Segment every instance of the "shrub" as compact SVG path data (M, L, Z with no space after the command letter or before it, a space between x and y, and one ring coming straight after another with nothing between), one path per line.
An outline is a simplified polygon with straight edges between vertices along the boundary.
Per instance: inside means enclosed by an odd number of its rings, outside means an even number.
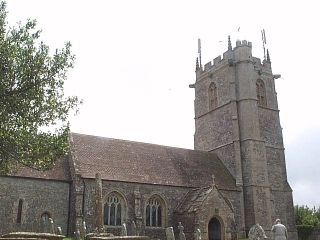
M297 225L296 228L297 226L298 236L299 240L307 240L310 235L313 231L314 230L314 226L312 225Z

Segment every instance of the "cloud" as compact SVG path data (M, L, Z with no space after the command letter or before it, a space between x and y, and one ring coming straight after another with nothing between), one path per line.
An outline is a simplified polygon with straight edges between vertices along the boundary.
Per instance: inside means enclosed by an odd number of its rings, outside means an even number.
M320 183L319 170L320 142L320 126L312 126L315 128L309 128L287 146L286 151L286 159L287 163L288 179L290 184L293 189L293 193L294 199L295 204L313 206L320 206L320 200L318 196L320 195L320 189L319 187Z

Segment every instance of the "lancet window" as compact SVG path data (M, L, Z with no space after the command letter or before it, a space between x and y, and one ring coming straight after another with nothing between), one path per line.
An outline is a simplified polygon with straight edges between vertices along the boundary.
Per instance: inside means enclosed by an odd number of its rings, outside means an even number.
M266 92L264 82L260 79L258 79L256 83L256 88L258 104L260 106L265 106L267 105L266 98Z
M212 110L216 108L218 104L217 103L217 89L216 84L212 82L209 86L208 92L209 104L209 110Z
M16 222L19 224L21 223L22 217L23 200L24 199L19 199L18 206L17 218Z

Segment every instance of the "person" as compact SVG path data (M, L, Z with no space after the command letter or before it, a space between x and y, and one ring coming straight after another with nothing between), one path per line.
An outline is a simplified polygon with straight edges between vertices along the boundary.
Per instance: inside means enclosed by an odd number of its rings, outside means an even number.
M273 234L274 240L286 240L288 239L288 235L286 227L282 224L281 225L281 220L276 218L275 223L272 227L271 231Z

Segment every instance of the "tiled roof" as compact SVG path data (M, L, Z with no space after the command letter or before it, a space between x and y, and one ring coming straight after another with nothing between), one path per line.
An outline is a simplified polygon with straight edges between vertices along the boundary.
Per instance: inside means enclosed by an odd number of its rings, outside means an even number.
M197 211L210 192L213 190L212 185L211 187L199 188L189 191L183 200L178 206L175 211L181 213L188 213L192 212Z
M201 207L203 203L211 192L215 190L217 190L221 197L233 211L233 207L229 200L225 197L224 197L216 186L208 186L210 187L199 188L193 189L188 192L185 197L175 210L175 212L180 213L189 213L198 211Z
M142 183L164 185L194 187L201 187L211 185L213 173L215 176L215 181L219 188L235 190L235 180L215 154L202 151L191 150L130 141L113 139L102 137L72 133L72 155L77 173L86 178L94 178L96 173L100 173L103 180L108 180L121 181Z
M42 171L31 168L25 166L21 166L15 171L8 176L11 176L26 177L31 178L35 178L51 180L70 181L72 181L71 180L68 161L67 162L67 157L63 157L65 158L58 159L50 170Z

